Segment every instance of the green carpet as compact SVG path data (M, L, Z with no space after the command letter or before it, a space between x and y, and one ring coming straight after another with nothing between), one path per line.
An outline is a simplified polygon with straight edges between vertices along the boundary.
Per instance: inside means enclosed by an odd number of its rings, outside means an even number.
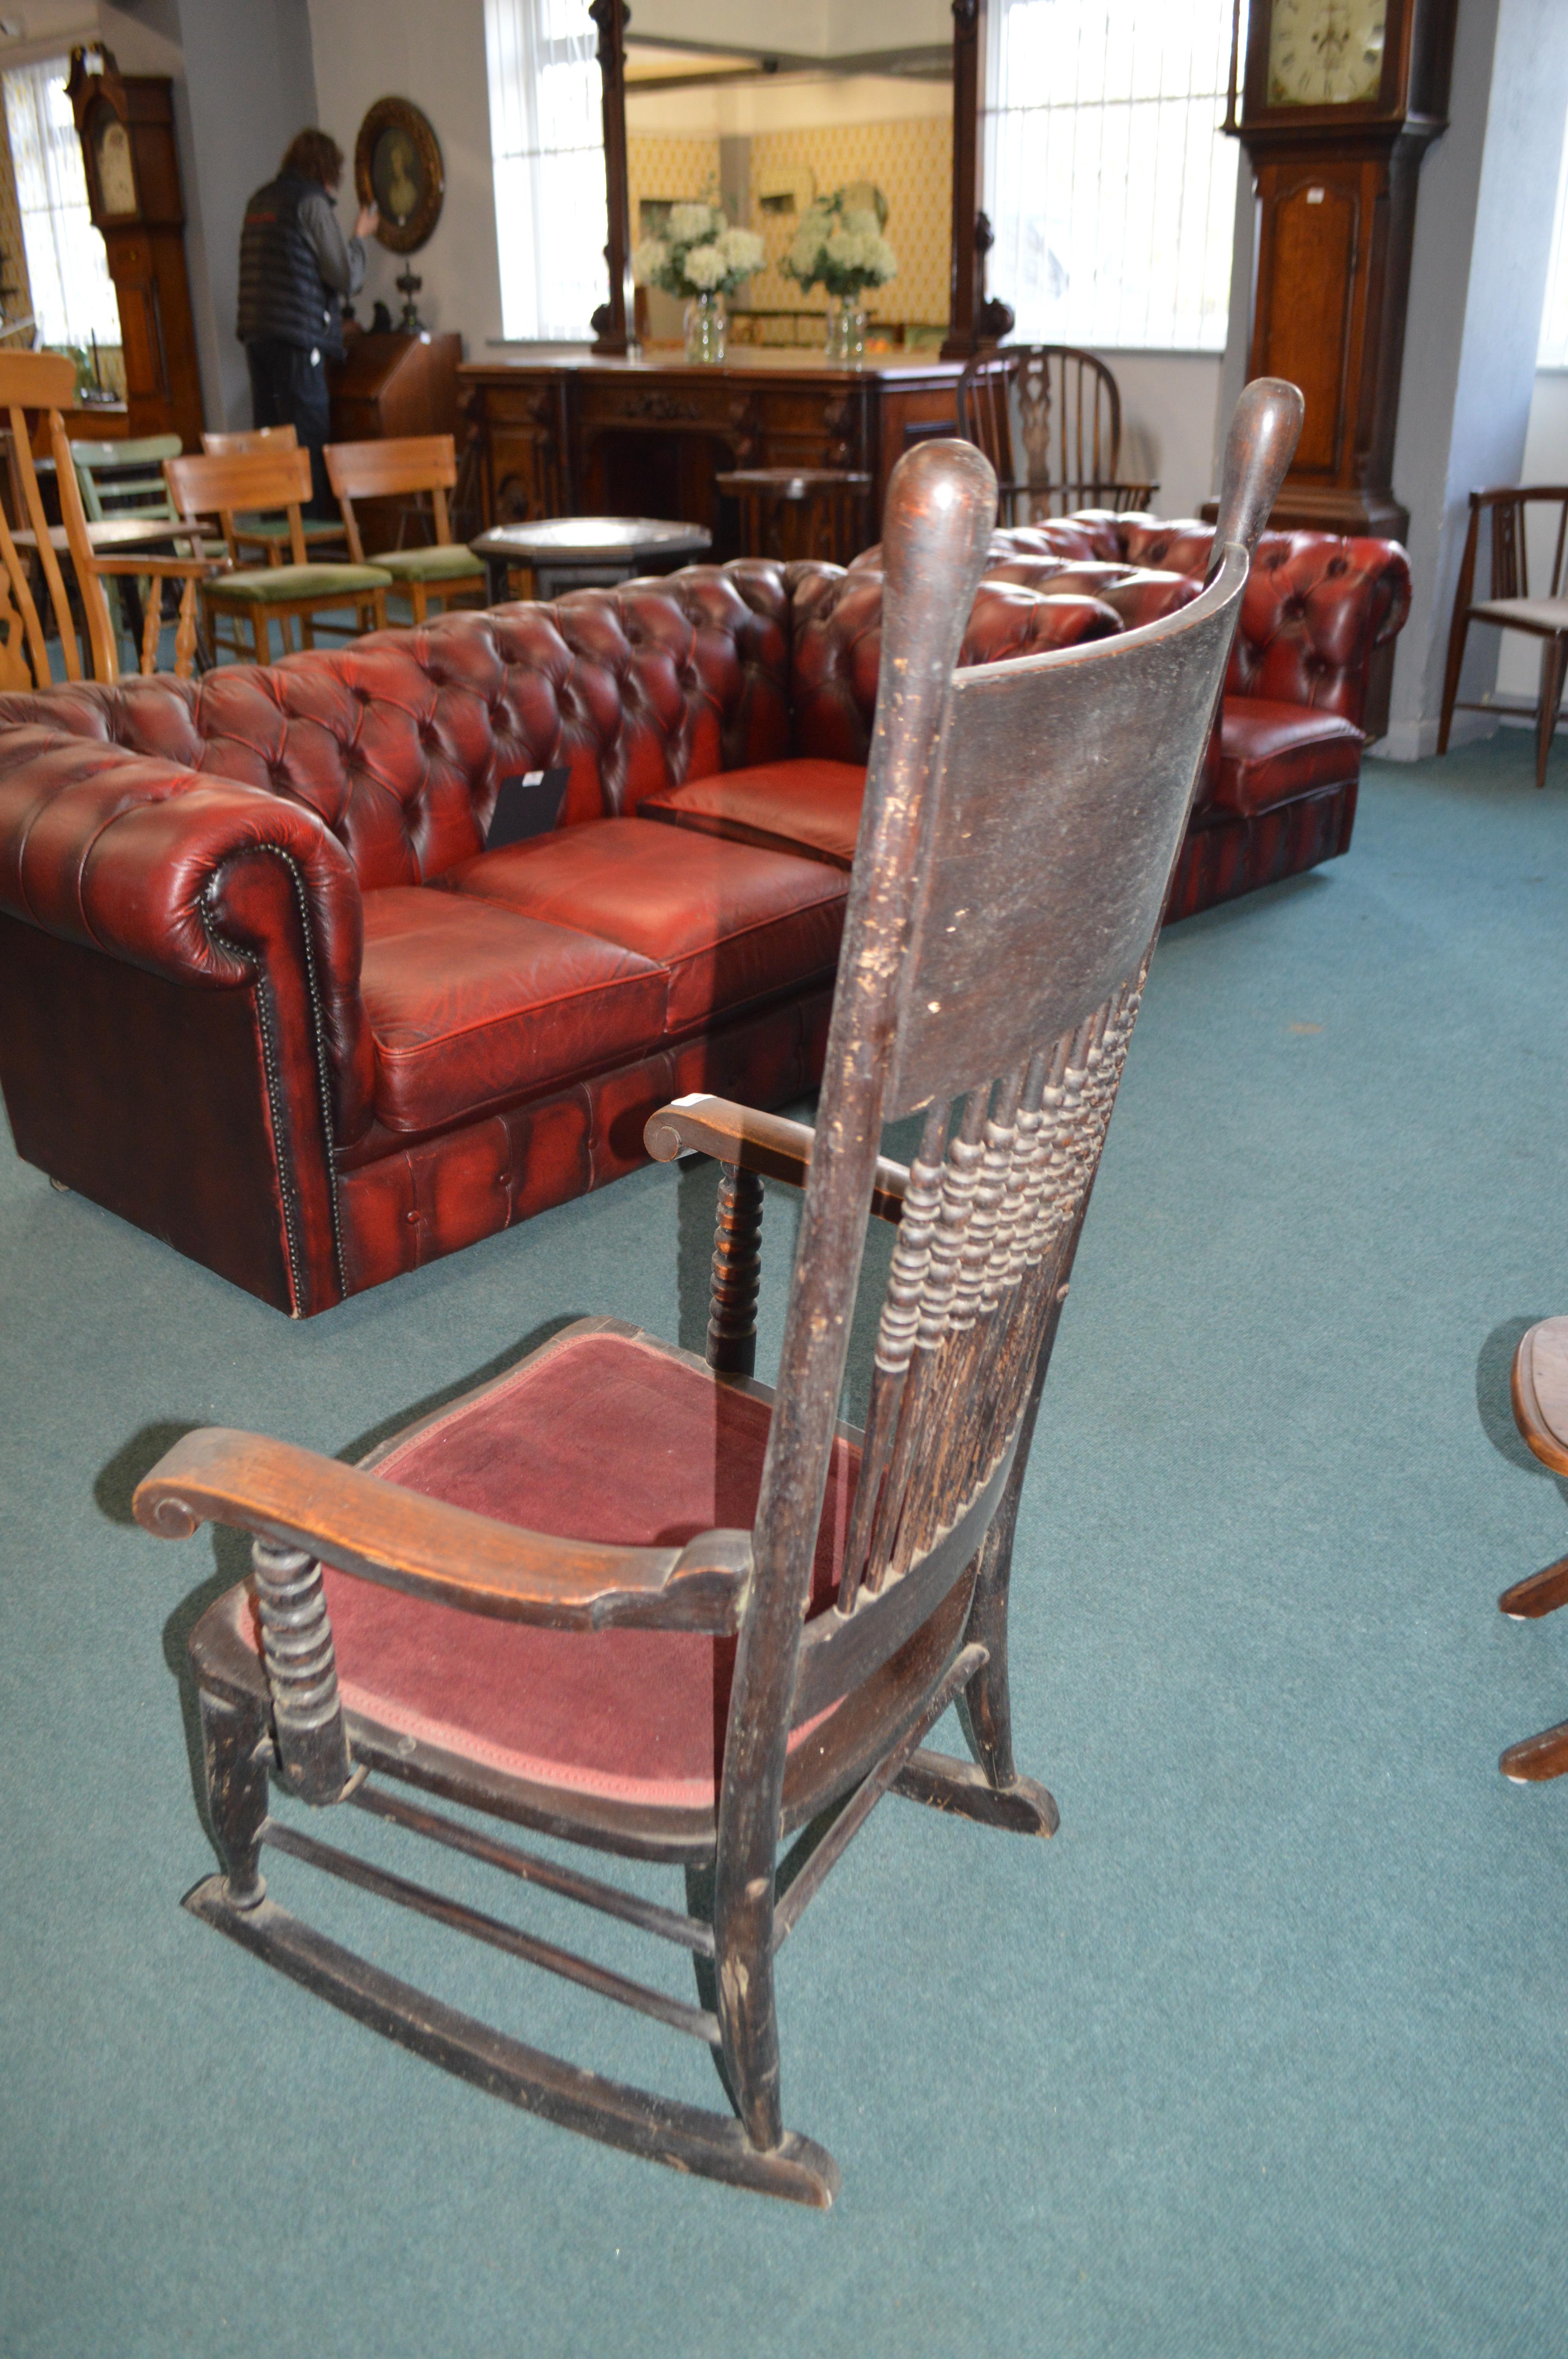
M1012 1653L1022 1764L1056 1793L1063 1829L1049 1845L986 1833L894 1799L881 1807L785 1951L780 1971L785 2118L838 2157L845 2191L826 2219L645 2167L487 2100L341 2018L186 1916L178 1898L212 1863L195 1810L178 1663L190 1616L237 1560L232 1543L157 1544L127 1521L132 1482L182 1425L219 1419L345 1451L574 1314L608 1310L691 1341L699 1332L712 1172L653 1169L297 1328L14 1160L0 1164L4 1542L0 1635L1 2350L24 2354L790 2354L873 2358L1560 2354L1568 2292L1561 2181L1568 2101L1568 1787L1514 1789L1495 1770L1501 1745L1568 1714L1568 1623L1504 1624L1495 1593L1568 1548L1566 1500L1512 1436L1507 1367L1523 1324L1568 1305L1567 764L1535 795L1528 737L1514 734L1439 765L1369 766L1354 849L1341 863L1175 929L1158 954L1067 1310L1021 1520ZM690 2044L517 1965L335 1891L315 1911L401 1971L583 2062L713 2104L718 2083ZM687 1994L681 1966L589 1919L595 1953ZM565 1904L517 1893L498 1904L547 1936L570 1934ZM350 1833L401 1864L400 1837L356 1820ZM789 1214L770 1210L775 1282L787 1271ZM278 1897L309 1892L310 1870L277 1860Z

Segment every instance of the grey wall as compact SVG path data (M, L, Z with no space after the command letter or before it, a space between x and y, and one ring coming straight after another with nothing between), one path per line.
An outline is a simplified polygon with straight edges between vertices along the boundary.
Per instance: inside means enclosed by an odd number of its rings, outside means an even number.
M1521 478L1568 92L1568 10L1560 0L1460 0L1450 128L1429 154L1422 175L1394 468L1395 495L1408 506L1414 600L1397 655L1387 753L1413 759L1434 747L1449 622L1471 488ZM1491 686L1496 669L1497 634L1474 633L1463 693L1480 696Z

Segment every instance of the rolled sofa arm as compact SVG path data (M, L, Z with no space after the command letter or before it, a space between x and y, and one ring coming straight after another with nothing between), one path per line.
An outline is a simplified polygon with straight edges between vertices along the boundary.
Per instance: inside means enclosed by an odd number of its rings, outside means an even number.
M330 1096L332 1133L340 1142L353 1139L369 1125L373 1092L373 1049L359 996L363 918L359 886L347 853L314 813L297 802L118 748L38 728L8 731L0 745L0 909L29 925L194 988L232 988L263 979L279 1003L277 1027L292 1052L318 1062Z

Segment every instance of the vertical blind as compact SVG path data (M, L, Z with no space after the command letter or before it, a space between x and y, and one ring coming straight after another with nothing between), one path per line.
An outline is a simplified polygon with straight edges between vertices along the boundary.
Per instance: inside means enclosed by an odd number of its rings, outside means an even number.
M603 253L608 226L597 38L586 0L486 0L487 56L503 334L510 340L586 341L590 335L589 316L609 294Z
M988 266L988 288L1015 308L1018 339L1104 347L1213 351L1224 347L1228 316L1238 143L1220 135L1230 59L1231 0L991 0L988 7L983 200L997 239Z
M62 57L5 71L3 87L7 129L15 170L33 315L43 343L86 348L94 335L101 344L118 347L121 338L118 309L102 236L92 225L83 168L71 106L66 95L69 59Z

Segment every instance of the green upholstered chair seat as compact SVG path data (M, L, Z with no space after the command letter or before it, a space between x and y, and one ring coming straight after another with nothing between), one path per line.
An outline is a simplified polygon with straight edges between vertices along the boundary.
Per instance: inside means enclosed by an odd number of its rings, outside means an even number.
M237 537L287 546L290 538L290 528L287 516L236 515L233 520ZM345 541L345 532L341 521L335 519L302 517L302 532L306 542Z
M309 600L346 599L391 587L392 578L387 571L372 565L310 563L266 568L243 569L217 576L210 587L222 599L269 603Z
M397 579L428 582L464 578L484 581L484 567L465 545L450 544L428 546L375 554L373 562Z

